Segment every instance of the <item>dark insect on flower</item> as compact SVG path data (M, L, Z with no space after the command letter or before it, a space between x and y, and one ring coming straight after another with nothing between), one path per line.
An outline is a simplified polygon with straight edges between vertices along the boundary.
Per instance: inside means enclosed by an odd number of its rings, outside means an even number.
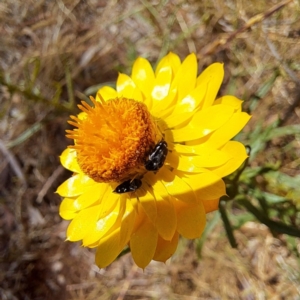
M151 154L150 152L148 159L145 164L145 166L146 170L151 171L158 171L163 165L165 161L166 157L168 153L168 146L166 142L167 141L162 140L157 144L152 152Z
M124 193L133 192L137 190L137 189L141 187L142 183L143 182L139 179L135 178L136 179L130 179L125 181L116 187L114 191L112 192L120 194Z
M162 139L155 147L151 154L150 153L147 162L146 160L145 166L146 170L151 171L156 171L160 169L163 165L165 161L168 152L167 143L163 140ZM133 192L140 188L142 184L142 180L136 178L134 179L130 179L125 181L116 187L114 191L112 192L120 194L124 193Z

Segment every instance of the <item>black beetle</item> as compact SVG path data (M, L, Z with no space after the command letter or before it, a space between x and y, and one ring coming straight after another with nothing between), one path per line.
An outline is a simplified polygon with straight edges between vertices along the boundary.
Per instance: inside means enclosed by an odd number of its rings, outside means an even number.
M130 179L125 181L116 187L114 191L112 192L120 194L124 193L133 192L137 190L137 189L141 187L142 183L143 182L139 179L135 178L136 179Z
M158 171L163 165L165 161L166 157L168 153L168 146L166 142L167 141L162 140L157 144L156 145L153 151L149 154L148 159L145 164L145 166L146 170L151 171Z

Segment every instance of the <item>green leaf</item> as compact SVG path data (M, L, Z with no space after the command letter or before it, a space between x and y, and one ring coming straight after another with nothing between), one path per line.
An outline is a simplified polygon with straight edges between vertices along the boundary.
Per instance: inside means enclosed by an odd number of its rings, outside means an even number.
M278 70L274 70L273 75L259 87L255 94L250 99L250 104L249 108L251 112L254 111L261 101L267 94L272 88L276 79L278 76Z
M18 136L18 137L11 141L6 144L7 149L8 148L11 148L16 146L24 142L28 139L34 134L39 131L42 127L42 124L39 122L38 122L34 124L33 125Z
M264 197L264 198L267 202L267 203L271 204L275 204L280 203L287 201L288 200L284 197L274 194L266 192L261 192L262 197Z
M256 93L257 96L261 98L264 98L267 94L272 88L274 85L275 81L279 74L278 75L278 70L274 70L273 75L266 81L261 85Z
M300 204L300 175L292 176L290 176L279 171L275 171L264 174L264 177L268 184L268 188L272 193L280 195L287 199L291 199L298 207Z
M260 210L256 207L249 201L245 199L240 199L236 202L245 208L249 212L253 214L259 221L269 227L272 232L282 233L293 236L298 237L300 237L300 229L293 226L287 225L284 223L280 221L275 221L266 216L263 211Z
M290 176L286 174L279 171L271 171L273 172L266 173L264 176L270 185L281 190L289 191L291 189L296 189L298 190L300 186L300 175L292 176Z
M249 136L249 144L251 145L251 149L250 160L251 161L255 158L257 154L265 149L266 145L266 143L270 140L268 137L273 130L276 129L279 123L279 119L278 121L274 122L267 127L266 128L262 128L262 123L258 124L257 125L255 129Z
M300 134L300 124L297 124L293 125L289 125L282 127L272 129L274 130L269 131L265 138L266 141L272 140L272 139L288 135L293 135Z

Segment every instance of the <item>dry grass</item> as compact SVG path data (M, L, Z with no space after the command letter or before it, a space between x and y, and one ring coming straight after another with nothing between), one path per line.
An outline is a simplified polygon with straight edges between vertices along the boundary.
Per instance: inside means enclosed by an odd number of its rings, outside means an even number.
M265 127L279 119L282 124L298 124L300 116L300 64L300 9L298 1L285 1L285 6L276 8L279 1L238 0L192 1L105 1L99 0L15 1L3 0L0 4L0 137L0 299L10 299L223 299L300 299L299 256L290 251L288 238L280 236L276 240L264 226L248 222L236 233L240 248L231 250L220 221L205 244L201 259L197 259L193 243L183 241L174 257L165 265L152 263L144 272L133 265L129 255L125 256L104 270L98 270L93 263L93 252L78 245L64 242L66 224L58 215L59 198L53 191L68 175L59 165L59 155L67 144L64 134L68 114L76 112L75 103L95 90L98 84L109 84L116 79L117 71L129 72L133 61L140 54L154 63L169 51L174 51L182 57L191 52L197 52L200 70L215 60L225 62L226 76L221 94L231 93L245 100L244 108L252 112L253 117L245 132L253 132L259 123ZM299 174L300 163L298 158L300 154L299 137L285 136L269 143L268 148L251 162L252 166L280 161L284 172L291 175Z

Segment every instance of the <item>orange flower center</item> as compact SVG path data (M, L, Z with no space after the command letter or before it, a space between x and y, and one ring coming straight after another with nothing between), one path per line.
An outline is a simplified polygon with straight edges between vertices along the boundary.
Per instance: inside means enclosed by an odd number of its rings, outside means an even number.
M89 106L86 102L82 101L82 105L78 106L83 112L77 117L71 116L70 124L76 127L74 130L67 130L67 137L75 140L75 145L69 147L76 149L78 163L83 172L97 182L118 182L141 176L145 171L144 164L150 151L151 151L159 139L160 134L155 121L149 112L145 104L126 98L119 98L101 102L97 102L91 97L94 107Z

